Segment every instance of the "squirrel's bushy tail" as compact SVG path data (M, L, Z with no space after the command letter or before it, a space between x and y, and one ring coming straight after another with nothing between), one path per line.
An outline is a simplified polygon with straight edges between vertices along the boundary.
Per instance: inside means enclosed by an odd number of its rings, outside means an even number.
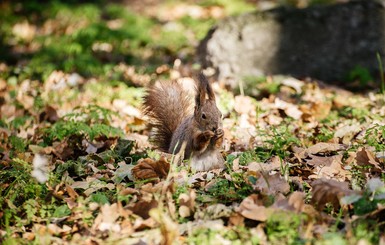
M149 117L149 126L153 129L153 133L151 137L152 142L162 151L167 152L169 149L173 133L183 120L190 116L192 114L191 107L192 101L190 96L187 91L184 90L179 83L174 81L172 82L161 82L149 89L147 94L144 98L143 109L144 114Z

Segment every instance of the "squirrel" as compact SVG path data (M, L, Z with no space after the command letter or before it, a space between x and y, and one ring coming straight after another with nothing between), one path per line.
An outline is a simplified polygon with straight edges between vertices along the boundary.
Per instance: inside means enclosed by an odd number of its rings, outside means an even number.
M170 153L180 153L182 144L185 144L184 153L184 159L191 159L191 168L196 171L207 171L212 169L224 167L224 160L220 152L223 141L224 132L222 128L222 115L216 105L215 95L209 82L203 74L199 73L196 80L196 89L194 110L192 107L193 102L189 93L182 88L181 84L175 81L160 82L149 89L144 97L143 110L144 115L148 116L148 126L153 129L150 139L159 150Z

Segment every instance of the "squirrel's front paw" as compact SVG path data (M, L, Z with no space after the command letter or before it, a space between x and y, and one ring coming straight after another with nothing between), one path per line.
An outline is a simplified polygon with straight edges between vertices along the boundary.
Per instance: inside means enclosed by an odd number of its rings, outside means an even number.
M196 151L200 151L200 152L205 150L209 144L211 140L214 136L215 135L214 132L210 131L211 130L207 130L203 132L198 134L196 138L194 140L194 148Z
M223 129L219 128L216 130L215 131L215 136L216 138L220 138L224 136L224 132Z
M200 139L201 137L202 141L210 141L211 138L214 137L215 133L209 130L208 130L204 131L204 132L200 134Z
M218 128L215 132L215 136L213 140L214 140L214 144L216 148L220 148L222 146L223 142L224 133L223 129Z

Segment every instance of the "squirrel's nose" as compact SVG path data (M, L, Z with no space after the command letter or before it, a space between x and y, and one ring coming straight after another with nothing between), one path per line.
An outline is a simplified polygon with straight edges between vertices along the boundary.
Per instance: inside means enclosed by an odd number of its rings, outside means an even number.
M214 133L217 129L217 127L213 127L212 130Z

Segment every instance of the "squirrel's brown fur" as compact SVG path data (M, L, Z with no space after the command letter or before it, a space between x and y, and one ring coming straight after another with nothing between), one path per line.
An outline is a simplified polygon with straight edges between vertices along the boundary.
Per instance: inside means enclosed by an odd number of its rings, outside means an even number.
M184 118L188 117L191 112L191 98L183 89L179 83L174 81L170 82L161 82L155 86L149 89L148 93L144 98L144 102L143 113L150 118L148 125L151 128L155 129L151 138L154 144L162 151L168 152L173 133L182 122Z
M199 74L196 85L195 105L193 110L191 96L176 82L162 82L155 86L149 89L148 93L145 97L143 111L149 118L149 126L154 130L151 138L153 142L160 150L172 153L177 153L181 150L182 142L186 144L184 157L192 159L191 166L198 171L203 171L215 168L223 167L223 159L219 151L223 140L223 134L221 118L221 114L216 105L214 93L207 79L203 74Z

